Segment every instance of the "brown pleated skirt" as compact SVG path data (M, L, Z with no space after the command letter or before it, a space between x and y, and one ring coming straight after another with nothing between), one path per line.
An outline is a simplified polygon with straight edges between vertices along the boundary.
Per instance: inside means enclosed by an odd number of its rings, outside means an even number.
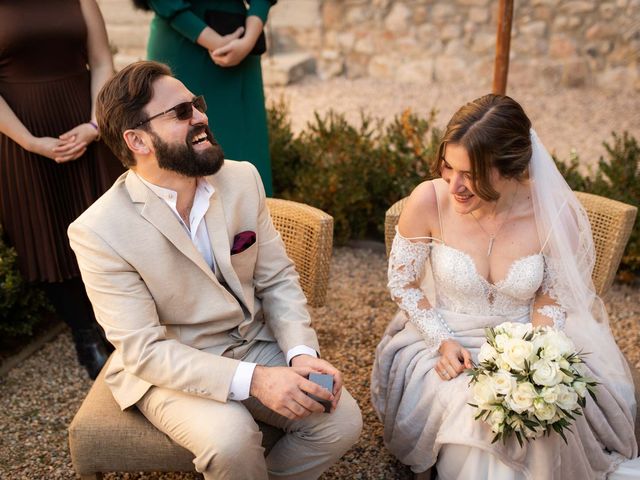
M95 141L79 159L59 165L52 160L29 152L4 135L0 134L0 219L6 240L17 250L20 271L28 281L58 282L79 276L79 271L65 231L69 224L100 196L125 169L105 145ZM56 137L91 118L90 73L85 70L67 77L37 82L0 82L0 93L17 116L34 135Z

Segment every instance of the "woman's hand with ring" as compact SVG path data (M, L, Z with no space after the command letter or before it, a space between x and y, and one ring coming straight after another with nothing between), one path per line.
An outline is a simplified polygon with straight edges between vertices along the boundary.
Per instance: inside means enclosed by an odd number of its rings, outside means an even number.
M471 368L472 364L470 352L454 340L444 340L441 344L439 350L441 355L436 365L436 371L442 380L446 381L455 378L467 368Z

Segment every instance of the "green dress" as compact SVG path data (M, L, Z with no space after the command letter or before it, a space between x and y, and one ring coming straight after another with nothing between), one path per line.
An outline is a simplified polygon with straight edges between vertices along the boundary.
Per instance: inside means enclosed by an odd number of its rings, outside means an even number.
M150 0L149 5L156 14L152 21L147 50L148 59L168 64L176 76L196 95L203 94L207 103L210 128L223 149L226 158L249 161L256 166L261 176L268 196L272 196L272 178L266 114L260 60L259 55L248 55L238 66L223 68L213 63L207 50L195 42L205 26L205 11L217 10L258 16L265 24L272 0L251 0L248 10L242 0Z

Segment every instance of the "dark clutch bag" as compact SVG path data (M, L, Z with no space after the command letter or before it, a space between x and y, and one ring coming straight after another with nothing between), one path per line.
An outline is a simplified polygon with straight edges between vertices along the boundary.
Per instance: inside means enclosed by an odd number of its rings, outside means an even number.
M244 27L246 22L246 14L229 12L214 10L207 10L205 13L205 21L209 27L210 27L222 36L230 34L237 30L240 27ZM266 39L263 31L258 38L250 54L253 55L260 55L266 52Z

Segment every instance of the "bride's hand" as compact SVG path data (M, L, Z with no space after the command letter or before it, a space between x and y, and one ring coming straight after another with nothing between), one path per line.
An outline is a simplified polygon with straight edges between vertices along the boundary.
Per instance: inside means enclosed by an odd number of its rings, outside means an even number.
M444 340L441 344L439 350L441 355L435 367L436 371L442 380L450 380L456 377L466 369L472 367L472 362L470 352L454 340Z

